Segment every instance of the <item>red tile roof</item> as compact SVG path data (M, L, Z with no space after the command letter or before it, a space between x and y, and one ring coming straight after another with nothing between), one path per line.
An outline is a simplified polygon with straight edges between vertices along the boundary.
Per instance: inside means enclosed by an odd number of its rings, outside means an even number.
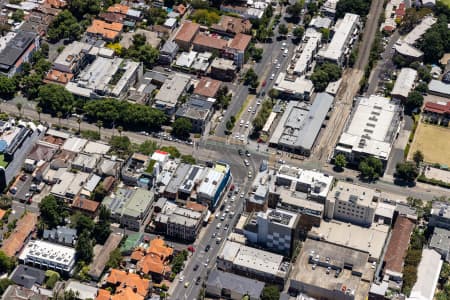
M227 41L219 37L216 37L200 33L195 37L195 38L193 42L194 46L196 45L202 47L206 47L212 49L221 50L227 46Z
M200 95L207 97L215 97L221 85L221 81L209 78L210 77L202 77L198 83L194 90L194 93Z
M236 49L243 52L244 51L246 50L249 45L251 40L251 37L252 36L240 33L238 34L236 34L236 35L229 45L229 48Z
M12 233L7 239L3 241L3 244L0 250L2 250L6 255L11 256L16 256L21 249L22 249L23 245L26 240L34 230L37 223L37 215L33 213L28 212L25 216L18 220L16 227Z
M211 26L211 28L216 30L219 31L231 33L235 34L242 33L246 33L251 31L252 25L250 21L246 19L239 18L225 15L223 15L218 23Z
M147 295L149 288L150 284L149 286L150 280L141 278L138 274L130 273L120 270L116 269L112 269L109 275L106 280L108 284L116 285L116 294L118 294L122 291L127 289L127 287L131 287L136 288L136 293L143 297Z
M195 23L189 22L184 22L181 27L176 36L175 39L176 40L187 42L191 42L194 37L197 33L200 27L200 25Z
M100 204L101 203L92 200L86 199L80 197L76 197L72 204L72 208L74 209L78 209L84 211L86 211L90 213L95 213L97 210Z
M395 272L400 274L402 273L404 260L409 244L411 234L414 228L414 223L409 219L400 215L397 219L393 229L390 241L384 258L385 264L385 272Z
M89 33L94 34L98 34L107 39L112 40L116 39L119 35L120 33L123 29L123 24L114 22L112 23L108 23L102 20L94 19L91 26L90 26L85 30Z
M450 101L448 101L445 105L443 104L431 102L426 102L424 107L424 111L433 112L439 114L450 114Z

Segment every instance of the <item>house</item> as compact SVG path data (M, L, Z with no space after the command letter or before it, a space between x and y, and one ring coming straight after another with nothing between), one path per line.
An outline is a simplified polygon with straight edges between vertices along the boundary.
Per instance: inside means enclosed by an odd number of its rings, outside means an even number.
M450 101L446 101L448 102L426 102L423 108L423 112L422 115L425 121L431 122L441 126L448 126L448 125L450 121Z
M121 177L125 184L135 186L142 186L144 182L142 184L140 180L149 165L149 156L138 153L133 153L128 160L124 165L121 172Z
M179 49L178 44L172 41L166 41L163 46L160 50L160 54L159 59L160 63L165 64L170 64L174 60Z
M131 260L137 260L137 269L144 274L150 275L153 281L159 282L168 277L169 273L170 275L171 268L169 263L173 255L173 249L165 245L164 240L160 238L156 238L151 240L148 248L144 250L145 249L139 249L133 252L131 256Z
M231 81L235 78L237 69L237 66L235 65L233 60L231 60L223 58L216 58L212 61L211 66L210 75L212 78L224 81Z
M75 41L67 45L57 57L53 63L53 69L57 70L64 74L70 73L71 74L77 74L92 60L92 56L89 54L93 46L89 44L77 41Z
M222 50L227 46L228 42L220 37L211 35L207 35L203 33L198 33L195 37L192 43L193 45L193 49L194 51L203 52L207 51L212 52L221 53Z
M450 230L450 207L447 203L443 202L435 201L432 204L431 215L430 217L428 226L432 227L438 227Z
M96 19L94 19L92 23L86 30L87 34L94 37L98 37L107 41L113 42L117 40L121 33L123 29L123 25L124 24L112 22L114 23L108 23L102 20Z
M36 226L38 217L36 214L28 212L21 218L17 222L15 231L12 232L8 238L4 240L0 249L2 251L9 257L17 256L23 247L25 242L34 231Z
M191 97L188 101L180 106L177 110L175 114L175 118L185 118L190 120L192 124L192 132L197 133L203 133L207 124L211 117L213 112L213 102L206 100L201 97Z
M429 248L437 251L445 261L450 262L450 230L437 227L435 227L433 231L433 234L430 240L429 244Z
M19 264L10 275L10 280L16 284L20 286L28 289L32 289L35 285L39 286L44 284L46 276L44 271L40 269L21 264Z
M13 284L14 285L9 285L3 294L1 298L3 300L22 300L26 299L39 300L46 300L50 299L49 296L44 295L40 294L37 292L30 289L26 288Z
M225 48L224 47L225 52L224 56L234 60L235 65L239 68L243 68L242 67L245 61L245 53L249 46L252 38L251 36L246 34L240 33L239 33L235 35L235 36L228 44Z
M207 77L202 77L197 83L195 86L193 93L202 96L209 98L215 98L221 86L221 81L217 80Z
M43 236L42 238L51 242L63 245L70 246L75 246L77 238L77 230L73 228L71 228L64 226L57 226L57 228L49 229L44 229Z
M105 289L99 289L99 291L96 300L118 300L122 299L139 300L144 300L147 296L149 292L150 286L150 280L141 278L138 274L136 274L116 269L112 269L110 273L106 278L106 286L112 287L113 293Z
M102 201L102 205L106 206L111 212L111 217L114 221L118 222L123 226L131 230L139 230L148 216L154 196L153 192L141 188L133 189L126 189L122 188L112 195L107 197Z
M97 213L100 204L99 202L87 199L81 196L77 197L76 197L72 203L72 207L71 205L72 210L81 212L91 217L95 217Z
M446 98L450 98L450 84L446 83L442 81L436 80L435 81L434 79L430 81L428 85L428 93L438 96Z
M30 61L32 54L40 48L40 37L37 33L23 31L19 31L11 35L10 35L5 45L3 41L0 41L0 73L9 77L13 76L21 71L23 63Z
M125 5L117 3L113 5L109 7L108 7L107 11L109 12L121 14L125 16L128 19L137 21L142 19L142 11L133 9L126 5Z
M78 299L82 300L95 299L96 296L98 292L98 288L88 284L73 280L69 280L65 286L64 293L66 293L70 291L74 292L77 296Z
M399 100L404 101L406 100L410 92L413 90L415 81L417 77L417 71L411 68L402 68L399 74L398 75L391 93L392 97Z
M155 96L154 101L154 107L161 110L165 111L169 115L175 113L178 100L188 89L190 85L190 77L184 74L179 73L175 73L170 75L161 87L158 92Z
M233 36L240 33L251 34L252 24L248 19L244 19L236 17L226 15L222 15L218 23L211 25L210 29L222 35L226 35Z
M185 21L181 26L177 34L174 39L174 41L178 44L179 48L185 51L189 51L193 41L195 37L199 31L200 27L200 25L192 22Z

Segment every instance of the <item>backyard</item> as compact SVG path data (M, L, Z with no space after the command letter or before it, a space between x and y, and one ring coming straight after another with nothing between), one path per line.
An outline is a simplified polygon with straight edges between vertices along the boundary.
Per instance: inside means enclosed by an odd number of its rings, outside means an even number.
M415 151L419 150L423 153L424 157L424 161L430 163L437 163L446 165L450 165L450 128L441 127L434 125L426 124L420 121L415 134L414 140L411 146L408 159L412 161L412 156Z

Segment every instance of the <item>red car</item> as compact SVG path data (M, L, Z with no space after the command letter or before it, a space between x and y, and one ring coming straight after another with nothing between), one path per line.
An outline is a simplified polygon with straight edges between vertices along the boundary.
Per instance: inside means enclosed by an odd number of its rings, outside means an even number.
M266 81L265 79L262 83L262 87L265 87L266 83Z
M20 178L21 181L26 181L28 177L27 176L26 174L23 174Z
M234 191L235 187L233 183L230 187L230 191Z

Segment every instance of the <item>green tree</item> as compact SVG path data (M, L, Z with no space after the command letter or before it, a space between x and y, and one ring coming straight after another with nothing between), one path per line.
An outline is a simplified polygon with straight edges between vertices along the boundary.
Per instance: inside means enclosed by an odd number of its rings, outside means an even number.
M360 15L361 17L367 15L369 11L371 1L361 0L341 0L337 3L336 8L336 16L334 16L338 19L344 17L345 13L351 13Z
M42 76L38 74L34 73L27 76L24 76L21 81L21 90L24 95L25 96L29 99L32 100L38 97L38 90L39 88L42 84Z
M38 106L42 108L43 112L46 112L54 115L58 112L65 114L70 113L72 109L74 102L74 98L72 94L64 88L64 86L53 84L46 84L40 86L38 90L38 96L37 100L38 102Z
M98 221L100 222L96 223L93 231L93 235L95 239L98 244L104 244L111 232L110 226L110 222L108 221Z
M14 22L21 22L23 20L24 16L24 11L20 9L18 9L14 11L11 17Z
M338 65L331 63L324 63L324 64L316 66L312 75L311 76L311 81L313 82L315 89L319 92L324 91L329 83L337 80L341 77L342 73L342 69Z
M206 9L196 9L190 18L197 23L208 26L212 26L211 25L219 22L220 18L219 14L214 11Z
M69 10L65 10L57 15L50 25L47 32L47 36L51 42L56 42L62 39L77 40L80 36L82 32L81 26ZM83 1L85 0L78 0ZM70 2L73 3L73 1Z
M279 25L278 28L278 33L281 35L286 35L288 33L288 29L286 25L283 23Z
M335 165L337 168L342 170L347 164L347 162L346 157L342 154L337 154L334 160Z
M189 137L190 133L192 130L192 124L190 120L186 118L177 118L172 125L172 134L176 137L180 138L181 139L186 139Z
M422 94L424 94L428 92L428 85L426 83L422 82L423 83L420 83L416 86L414 90Z
M147 140L145 141L139 145L138 150L141 153L147 155L151 155L154 151L158 149L158 146L156 142L151 140Z
M53 195L49 195L41 199L43 200L39 203L40 217L41 221L49 228L54 228L58 225L63 225L64 219L68 214L67 206L64 201L60 201L56 199Z
M298 39L301 39L303 37L305 30L303 26L297 26L293 31L293 36Z
M11 78L5 77L7 76L0 75L0 97L4 98L5 99L9 99L13 97L16 91L16 85L15 81Z
M121 254L121 252L119 248L118 248L116 249L115 249L110 253L108 261L106 265L107 268L118 268L123 258Z
M71 0L69 3L69 9L70 11L77 19L82 20L85 16L86 14L91 15L96 15L100 12L102 4L103 3L99 0ZM105 7L109 6L106 3Z
M411 162L406 162L404 163L398 163L396 166L396 172L395 174L397 177L410 182L414 181L415 179L418 175L418 169L415 163Z
M167 16L167 12L165 9L153 7L144 12L145 17L147 20L147 25L162 25L165 21ZM200 2L204 2L206 1L202 1Z
M419 150L418 150L414 152L413 156L413 160L416 164L416 165L418 168L423 161L424 161L424 157L423 153Z
M91 261L93 257L93 247L89 232L85 231L78 236L78 238L75 249L76 249L77 259L84 262L84 263L89 264Z
M160 150L166 152L170 154L171 158L180 158L181 156L181 154L177 148L172 146L163 146L165 147L161 147Z
M301 1L298 1L294 4L287 7L286 12L293 18L297 20L300 20L301 14L301 12L304 7L304 0L299 0Z
M416 108L420 108L423 104L424 98L420 92L414 90L410 92L406 100L405 105L407 109L412 110Z
M330 38L330 29L326 28L321 28L320 32L322 33L322 40L328 42Z
M16 264L14 257L8 257L1 249L0 252L0 273L10 273L15 267L15 262Z
M191 155L182 155L181 158L181 162L189 164L193 164L192 165L196 163L196 159Z
M14 284L14 282L8 278L3 278L1 279L0 280L0 295L4 295L3 294L6 290L8 287L9 286Z
M361 173L361 177L371 180L377 179L382 173L383 171L383 165L381 161L377 158L370 156L361 161L358 168Z
M123 128L123 126L118 126L117 129L118 132L120 137L122 136Z
M95 224L93 219L80 212L76 212L71 218L73 220L72 222L72 226L76 229L78 234L81 234L83 231L92 232L93 229Z
M131 147L131 142L128 136L113 136L110 141L111 149L111 151L116 152L120 152L127 153L130 151Z
M248 69L244 76L244 84L247 85L254 85L255 81L257 84L258 80L258 77L256 73L253 68L249 68L251 69Z
M263 290L262 292L261 299L264 300L276 300L280 299L280 293L279 288L275 285L266 285Z

